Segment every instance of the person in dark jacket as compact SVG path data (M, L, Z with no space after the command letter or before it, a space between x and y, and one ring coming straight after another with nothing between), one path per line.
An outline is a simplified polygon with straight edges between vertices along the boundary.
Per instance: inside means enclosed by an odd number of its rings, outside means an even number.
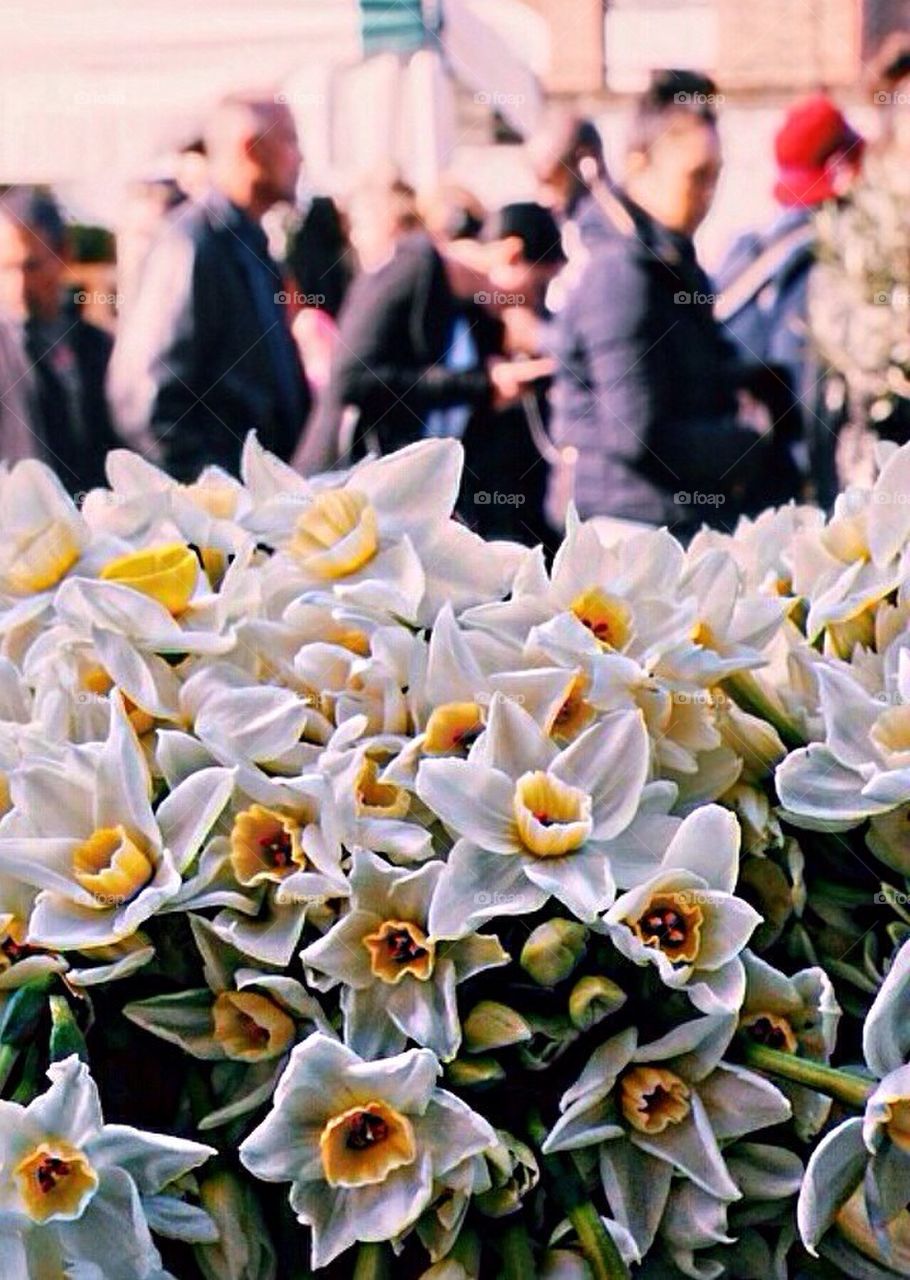
M296 131L286 104L234 96L219 104L205 139L212 189L203 199L176 208L144 263L135 300L122 318L111 364L109 392L122 439L181 480L192 480L204 465L215 463L235 473L247 431L255 428L262 444L285 460L292 456L310 409L309 393L296 345L290 333L283 276L269 252L260 219L276 202L293 199L300 162Z
M712 81L689 72L660 72L641 99L633 122L624 187L616 192L625 216L605 225L605 233L557 320L556 351L559 361L554 389L553 436L559 445L577 448L574 497L581 516L606 515L671 527L683 533L705 522L728 527L749 503L749 483L766 472L768 444L758 432L737 422L737 387L732 355L713 318L710 285L696 258L691 238L710 208L721 167Z
M509 539L554 550L560 540L549 525L544 512L550 444L547 434L550 377L544 376L527 388L520 401L497 409L484 405L472 415L464 436L465 464L458 512L469 526L484 537ZM498 304L498 312L476 307L478 344L491 356L505 354L507 341L506 318L516 308L540 319L546 318L546 295L549 284L565 263L558 224L550 210L535 202L515 202L488 216L482 230L492 300ZM535 354L532 349L513 353L525 357Z
M54 199L31 187L12 187L0 199L0 302L16 329L28 372L24 375L26 419L17 424L30 443L29 454L50 464L69 491L77 495L104 483L104 459L114 440L104 389L106 370L113 342L106 332L83 319L74 298L63 286L69 255L68 229Z
M385 453L430 435L462 436L472 411L482 404L507 402L516 399L521 389L521 368L503 359L484 359L450 285L445 259L420 225L414 191L401 181L366 186L351 203L352 238L363 268L350 287L339 320L338 348L329 383L295 464L306 474L338 458L338 436L346 409L355 411L357 425L340 449L341 461L348 463L369 451Z
M827 94L815 94L792 105L774 139L778 174L773 193L782 208L766 228L741 235L734 242L715 276L718 297L717 316L743 362L760 362L786 382L800 412L798 437L794 442L803 470L811 476L815 499L829 506L837 490L834 472L834 433L830 430L823 398L824 378L809 338L808 317L809 278L816 259L816 212L828 202L844 200L861 169L864 142Z

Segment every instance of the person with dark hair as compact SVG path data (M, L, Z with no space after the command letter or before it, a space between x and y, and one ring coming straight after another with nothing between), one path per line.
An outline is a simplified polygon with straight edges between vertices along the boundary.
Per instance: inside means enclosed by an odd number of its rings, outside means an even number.
M103 386L112 343L107 333L83 319L64 283L71 250L67 225L54 198L33 187L11 187L0 198L0 306L16 330L27 365L27 377L23 372L27 420L18 422L19 447L8 451L8 461L22 455L27 433L31 440L29 453L49 463L72 494L81 493L104 483L104 457L115 442ZM15 383L0 390L0 397L16 391Z
M276 99L236 96L224 100L214 113L204 140L211 188L204 198L175 211L143 263L137 293L121 323L112 359L108 388L122 440L181 480L192 480L207 463L236 472L247 433L254 428L262 444L284 460L292 456L309 412L310 395L296 344L291 336L284 278L269 252L260 219L274 204L294 198L300 162L296 130L288 106Z
M288 246L287 263L305 306L316 307L337 319L353 275L353 253L341 213L331 196L316 195L311 197Z
M515 400L523 387L523 367L500 358L484 360L452 288L445 259L421 225L415 192L404 182L369 182L354 195L349 208L352 241L359 255L362 270L349 290L339 321L339 340L329 383L294 463L306 475L340 460L348 463L368 451L386 453L429 435L462 436L473 409L482 404ZM354 416L357 422L347 437L340 441L341 426Z
M458 512L468 525L486 538L503 538L555 550L557 540L544 512L551 447L547 430L550 377L546 373L525 388L519 401L498 407L485 402L471 414L464 436L465 464ZM546 295L549 284L565 264L558 225L551 211L535 202L515 202L488 216L481 233L491 300L498 304L492 312L488 307L473 307L472 321L479 346L488 356L503 356L509 339L504 317L515 309L542 320L546 318ZM537 354L533 349L512 354L528 357Z
M624 186L616 192L617 216L605 205L605 234L558 317L555 349L559 359L554 387L553 434L557 444L577 450L574 497L581 516L608 515L689 532L705 521L729 527L748 500L747 482L764 473L767 441L737 420L737 396L731 355L713 318L710 285L695 256L692 237L710 208L722 163L716 123L717 92L712 80L691 72L659 71L637 105L631 127Z
M827 94L814 94L790 107L774 140L778 174L773 192L782 210L765 229L738 236L715 277L718 300L715 312L742 360L766 366L770 382L777 381L782 399L791 398L795 421L794 446L816 499L827 507L835 497L834 439L819 392L821 370L809 339L808 314L809 282L818 249L816 223L818 211L831 202L843 200L858 177L865 143Z

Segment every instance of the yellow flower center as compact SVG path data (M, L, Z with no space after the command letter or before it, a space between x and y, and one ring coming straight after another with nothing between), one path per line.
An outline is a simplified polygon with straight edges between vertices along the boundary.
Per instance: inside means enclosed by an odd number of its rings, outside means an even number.
M895 763L910 763L910 705L901 705L884 710L878 717L870 732L870 738L881 751Z
M0 772L0 816L3 816L12 806L10 787L8 778L5 773Z
M866 512L852 517L841 516L832 520L820 535L820 540L831 555L847 564L858 560L867 561L871 558L868 542L868 536Z
M62 520L54 520L38 530L23 536L16 547L5 575L7 585L13 593L26 595L46 590L58 583L78 560L81 554L81 549L69 524Z
M627 645L633 634L632 612L624 600L604 592L600 588L590 587L577 596L568 608L592 634L604 649L621 650Z
M446 703L434 709L427 722L422 750L428 755L444 755L470 746L483 729L482 709L475 701Z
M12 1172L27 1214L34 1222L43 1223L50 1219L73 1220L80 1217L88 1201L98 1185L98 1176L88 1160L82 1152L63 1140L49 1138L26 1156Z
M564 700L553 717L549 730L551 736L560 741L570 742L585 728L591 724L595 717L595 708L585 699L590 682L586 675L579 673L574 677Z
M311 575L324 580L339 579L355 573L375 557L379 546L377 515L365 495L352 489L336 489L320 493L297 519L289 549Z
M743 1017L740 1023L742 1030L755 1042L783 1052L796 1053L798 1046L797 1038L789 1021L784 1016L764 1011L760 1011Z
M832 622L825 629L825 651L833 656L849 659L858 644L870 649L875 648L876 615L879 599L874 599L856 611L848 618L840 622Z
M73 867L77 883L94 896L97 907L103 909L124 905L135 897L154 877L155 867L141 839L132 837L122 825L110 828L99 828L74 852Z
M429 940L423 930L414 923L396 920L389 920L382 923L377 931L364 937L363 944L370 954L372 973L388 985L396 985L409 973L422 982L431 979L435 960L435 944Z
M410 808L410 797L407 791L393 784L385 783L378 780L378 764L367 756L363 762L355 780L354 788L357 814L362 817L393 818L403 818Z
M698 621L693 626L690 633L690 638L693 644L699 645L706 649L715 649L717 644L715 636L710 626L705 621Z
M888 1134L892 1141L904 1151L910 1153L910 1098L896 1098L886 1102L887 1130Z
M270 997L253 992L243 991L221 992L216 998L213 1008L214 1036L228 1057L239 1061L252 1062L273 1058L282 1054L294 1039L295 1023Z
M591 797L584 792L543 771L525 773L516 783L513 801L513 810L519 837L527 850L539 857L556 857L581 848L593 828Z
M269 881L277 883L298 869L304 868L307 862L300 843L300 825L296 820L278 811L256 804L236 815L230 837L232 865L237 881L244 886L252 886Z
M214 518L228 520L232 519L236 514L238 498L238 490L233 486L215 481L199 481L183 486L187 495L195 504Z
M693 963L698 956L703 915L701 908L690 892L657 894L650 901L637 919L625 921L645 945L660 950L674 963Z
M172 615L177 616L187 608L196 585L200 566L196 556L185 544L173 543L129 553L107 563L99 573L102 580L116 582L129 587L155 600L166 608Z
M223 578L227 567L227 556L220 548L210 546L198 547L194 546L190 548L196 555L213 589L216 589Z
M100 665L92 664L83 672L80 683L83 689L97 697L106 697L115 685L108 672ZM151 730L155 724L155 718L132 701L124 692L123 695L124 708L135 733L140 737Z
M326 642L338 645L359 656L370 656L370 639L366 632L358 628L337 623L331 623L326 626L324 637Z
M10 915L0 917L0 975L19 960L32 952L25 942L27 934L27 922Z
M669 1070L648 1066L636 1066L623 1075L620 1087L620 1104L623 1115L632 1127L642 1133L653 1134L661 1133L670 1125L679 1124L687 1117L691 1109L690 1090L683 1080Z
M413 1129L409 1119L382 1101L369 1101L364 1104L355 1106L329 1120L320 1136L320 1147L324 1174L330 1186L356 1187L382 1183L392 1171L412 1163L416 1157L416 1145Z

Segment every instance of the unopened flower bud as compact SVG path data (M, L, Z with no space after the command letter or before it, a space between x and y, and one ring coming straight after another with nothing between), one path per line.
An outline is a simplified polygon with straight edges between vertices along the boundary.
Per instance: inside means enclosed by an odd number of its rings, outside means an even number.
M501 1130L497 1132L501 1141L485 1153L492 1184L491 1189L476 1196L475 1205L486 1216L496 1218L505 1216L515 1211L520 1205L523 1199L537 1184L539 1177L539 1168L534 1154L528 1146L506 1131Z
M608 1016L616 1011L625 1003L627 996L617 984L602 975L590 975L582 978L575 984L569 997L569 1015L574 1026L583 1031L589 1029Z
M477 1053L529 1041L532 1033L524 1018L508 1006L495 1001L480 1001L471 1011L463 1023L464 1041L467 1052Z
M197 1263L206 1280L272 1280L275 1274L275 1259L273 1247L256 1198L250 1187L231 1171L221 1170L203 1179L200 1184L200 1202L218 1227L219 1237L216 1242L195 1245L194 1251Z
M587 929L579 922L557 917L538 926L531 934L521 951L520 962L525 971L539 984L551 988L569 977L586 952Z
M454 1087L481 1089L491 1087L505 1078L505 1071L495 1058L478 1056L471 1058L457 1058L447 1064L445 1069L447 1082Z

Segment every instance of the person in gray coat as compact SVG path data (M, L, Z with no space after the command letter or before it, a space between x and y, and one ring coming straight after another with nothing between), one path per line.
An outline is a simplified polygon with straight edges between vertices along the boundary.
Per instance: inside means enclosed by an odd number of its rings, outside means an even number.
M720 153L715 114L716 92L710 79L687 72L660 72L637 106L629 144L625 185L609 193L603 235L558 318L554 348L558 361L553 400L552 433L557 444L576 449L574 499L582 517L605 515L670 527L684 534L705 522L728 528L750 503L750 491L762 492L774 440L738 420L738 385L749 384L713 318L711 286L696 258L691 238L710 208L720 170Z

